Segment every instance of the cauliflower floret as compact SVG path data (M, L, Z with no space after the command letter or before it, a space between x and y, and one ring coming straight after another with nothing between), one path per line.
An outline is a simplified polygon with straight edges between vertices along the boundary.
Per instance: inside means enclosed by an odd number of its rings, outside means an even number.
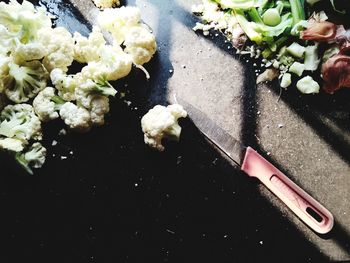
M52 83L58 91L58 95L64 99L66 101L71 101L76 99L75 96L75 89L79 83L78 76L76 75L66 75L66 74L62 69L58 68L52 70L50 74L51 81Z
M82 132L87 132L91 127L91 122L90 115L89 111L82 107L78 107L78 106L70 102L67 102L61 106L59 114L66 125L70 127L71 129Z
M178 123L178 119L182 117L186 117L187 113L181 105L176 104L166 107L157 104L153 109L151 109L148 113L142 117L141 122L142 129L144 133L144 139L145 143L154 148L162 152L165 148L162 144L162 139L165 138L172 140L178 141L180 136L181 131L181 127Z
M35 114L32 106L28 104L17 104L15 105L9 105L5 107L0 116L0 134L9 138L14 138L19 139L23 141L28 141L31 139L37 140L41 140L42 136L41 123L39 119Z
M101 79L96 81L90 80L92 79L88 79L83 83L75 90L75 94L78 105L80 105L88 109L92 108L91 107L91 102L94 97L99 96L112 96L114 97L117 92L113 87L108 81Z
M104 125L104 117L109 111L109 101L108 97L102 96L95 96L92 100L91 102L90 113L92 124L96 126L100 126Z
M145 63L149 62L155 53L157 48L155 37L149 30L140 26L136 26L129 29L126 34L124 44L125 48L124 51L132 56L133 62L136 64L141 65Z
M30 146L26 152L22 153L18 152L15 157L17 162L30 174L33 175L32 167L33 168L41 168L45 162L47 150L40 143L36 142Z
M102 79L95 81L88 79L78 87L75 91L76 98L77 100L77 104L84 107L90 111L90 115L92 124L96 126L100 126L104 124L104 115L109 112L109 101L108 96L112 96L114 97L117 92L111 85L108 81Z
M51 87L47 87L38 94L33 101L33 107L35 112L41 121L46 122L55 119L59 117L58 111L60 108L65 102L65 101L55 94L55 89Z
M106 45L101 50L100 54L101 60L97 62L93 61L94 62L89 62L87 66L82 69L82 74L85 79L91 79L96 80L101 78L105 79L109 81L113 81L117 80L126 76L130 73L132 66L132 59L130 55L123 52L119 46L114 46Z
M23 141L19 140L20 139L8 138L0 138L0 149L2 149L14 152L21 152L24 148Z
M119 0L93 0L93 1L97 7L105 9L103 8L110 8L121 5Z
M44 65L49 72L56 68L60 68L64 72L68 72L68 66L72 65L74 54L74 40L71 34L65 28L61 27L57 27L55 28L44 28L38 32L38 40L42 45L46 47L46 50L48 55L44 57L43 62Z
M101 31L99 27L95 26L94 25L93 29L88 38L85 37L80 34L81 33L75 32L74 35L75 44L74 49L74 59L79 62L82 63L87 63L92 61L96 61L100 60L99 49L106 44L106 42Z
M13 53L12 54L18 62L28 61L35 60L39 60L43 58L43 57L47 55L47 52L45 48L41 43L37 42L30 42L32 43L25 44L21 44L17 45Z
M9 68L8 75L4 79L4 83L5 93L10 100L17 103L25 102L34 97L39 92L46 87L46 82L48 78L48 74L46 70L43 66L39 61L29 61L31 62L26 62L20 65L18 65L12 62L8 64Z
M16 33L17 37L20 42L25 44L35 39L38 35L38 31L42 28L51 28L52 24L50 16L47 15L47 10L43 7L36 7L31 3L27 1L23 1L21 5L15 0L11 0L9 4L2 2L0 4L0 24L4 25L11 33Z
M100 27L110 32L112 35L116 44L120 45L124 41L126 32L130 27L135 26L139 24L141 18L140 11L137 7L125 6L127 7L121 6L123 7L113 9L109 8L99 13L98 18L98 23Z

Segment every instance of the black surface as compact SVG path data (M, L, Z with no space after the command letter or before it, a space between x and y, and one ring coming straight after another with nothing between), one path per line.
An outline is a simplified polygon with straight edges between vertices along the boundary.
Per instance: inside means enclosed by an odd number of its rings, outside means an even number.
M46 134L45 143L49 151L47 164L33 176L26 175L4 158L0 159L1 174L0 181L0 241L1 246L0 263L22 262L224 262L327 262L326 258L304 238L286 218L257 192L257 182L235 170L213 150L188 120L182 121L183 131L180 144L168 144L165 153L154 152L144 145L139 120L149 107L148 96L150 83L146 83L141 73L135 70L127 81L131 91L125 99L133 102L129 107L122 99L113 101L106 126L93 130L87 134L69 134L65 136L57 135L62 126L60 121L45 127ZM150 66L154 72L159 66L159 57L156 57ZM72 12L74 16L78 13L69 4L64 3ZM58 146L50 146L53 139L58 141ZM69 157L61 161L61 155ZM121 88L124 83L115 83Z

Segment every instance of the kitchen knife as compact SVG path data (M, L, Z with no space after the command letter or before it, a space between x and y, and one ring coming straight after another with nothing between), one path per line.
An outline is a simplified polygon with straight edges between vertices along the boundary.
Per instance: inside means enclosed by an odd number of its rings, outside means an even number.
M246 147L213 122L210 118L194 106L179 98L175 99L183 106L188 113L191 119L203 135L240 167L240 169L248 175L257 178L274 194L285 204L307 225L316 232L322 234L326 234L332 229L334 222L332 214L323 206L293 182L285 175L250 146Z

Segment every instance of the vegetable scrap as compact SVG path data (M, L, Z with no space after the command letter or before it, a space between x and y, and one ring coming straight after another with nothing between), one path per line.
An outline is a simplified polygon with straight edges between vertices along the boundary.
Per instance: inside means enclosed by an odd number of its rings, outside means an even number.
M294 83L297 89L304 94L311 94L318 93L321 89L325 92L331 94L341 88L350 88L350 29L346 29L343 25L329 21L326 11L320 11L319 4L328 4L327 12L332 12L341 17L349 19L350 11L350 6L335 0L280 0L251 0L247 1L237 0L202 0L201 4L193 6L192 12L202 18L202 23L197 22L193 29L203 31L203 35L209 35L211 30L218 30L223 33L236 49L237 54L249 55L253 59L261 59L263 65L267 70L257 77L257 83L279 79L280 86L286 89Z

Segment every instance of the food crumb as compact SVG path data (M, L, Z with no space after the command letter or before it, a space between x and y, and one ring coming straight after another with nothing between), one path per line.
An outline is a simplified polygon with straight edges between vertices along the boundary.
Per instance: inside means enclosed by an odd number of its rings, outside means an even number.
M58 135L63 136L67 134L67 131L65 129L61 129L58 134Z
M53 140L51 145L54 146L56 146L58 142L55 140Z

